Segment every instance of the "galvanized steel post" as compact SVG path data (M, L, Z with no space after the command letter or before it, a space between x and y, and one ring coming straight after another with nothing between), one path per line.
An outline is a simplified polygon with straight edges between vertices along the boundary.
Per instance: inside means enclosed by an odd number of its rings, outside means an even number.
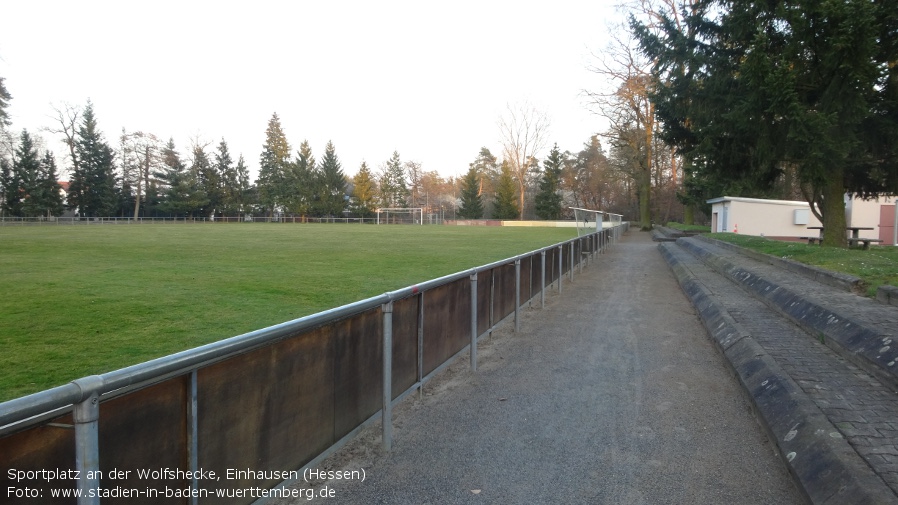
M559 246L558 249L558 292L561 293L562 291L563 269L563 246Z
M384 450L391 451L392 441L392 427L391 425L392 413L392 328L393 302L391 301L382 305L383 321L383 395L382 418L382 441Z
M519 324L520 316L519 318L520 300L521 275L520 272L521 271L520 258L515 261L515 298L514 321L514 329L515 333L519 332Z
M422 291L418 296L417 338L417 377L419 396L423 398L423 353L424 331L424 292Z
M78 489L80 494L78 505L99 505L100 499L96 492L90 493L100 487L99 453L98 434L99 404L99 395L97 391L102 384L103 379L96 375L73 381L87 396L82 398L80 402L74 404L73 415L75 434L75 467L79 472Z
M188 443L189 467L192 473L198 471L198 415L197 392L197 371L193 370L190 374L189 379L188 430ZM198 479L194 473L191 482L191 489L192 491L190 501L191 505L197 505L199 496L198 490Z
M545 308L545 300L546 278L546 252L544 249L541 253L541 287L540 291L541 303L541 308Z
M570 262L569 277L571 282L573 282L574 276L575 251L575 242L569 242L570 256Z
M471 303L471 331L470 354L470 367L472 372L476 372L477 368L477 286L478 276L476 271L470 276L471 296L470 295Z

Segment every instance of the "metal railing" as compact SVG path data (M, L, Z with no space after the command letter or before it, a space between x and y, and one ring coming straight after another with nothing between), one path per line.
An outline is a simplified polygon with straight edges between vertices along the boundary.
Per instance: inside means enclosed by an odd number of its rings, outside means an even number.
M271 489L286 486L301 478L271 473L256 477L223 478L235 469L282 470L311 468L380 417L382 421L382 444L388 451L392 445L392 407L467 351L472 372L477 370L477 341L512 316L515 331L519 330L520 310L526 303L544 305L546 290L556 283L560 294L564 275L571 278L625 233L627 222L588 235L284 323L100 375L90 377L0 404L0 453L12 471L0 476L6 490L25 485L12 479L15 475L45 475L40 471L79 471L78 481L25 479L49 504L52 486L69 486L81 494L78 504L123 502L122 489L152 502L159 497L159 475L169 487L190 491L189 503L250 503L250 496L218 498L211 491L254 488ZM161 469L159 474L138 475L137 470ZM222 480L207 479L212 471Z

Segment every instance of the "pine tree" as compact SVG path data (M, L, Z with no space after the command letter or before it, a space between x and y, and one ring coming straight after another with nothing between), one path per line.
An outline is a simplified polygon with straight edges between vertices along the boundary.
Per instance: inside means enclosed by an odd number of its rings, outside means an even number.
M3 131L6 127L11 125L7 111L6 111L12 98L5 85L5 78L0 77L0 131Z
M500 175L497 186L495 208L493 215L494 219L505 220L509 220L518 219L520 214L516 192L517 187L511 167L507 161L503 161L500 170Z
M381 201L383 207L392 208L403 208L408 206L408 199L410 194L398 152L394 151L392 157L384 166L380 179Z
M684 155L688 173L694 174L694 191L731 184L757 191L771 189L788 165L796 168L812 210L819 209L824 227L824 245L846 245L844 196L847 191L862 196L898 189L898 69L895 64L898 24L894 2L851 0L831 2L762 2L717 0L698 4L682 26L665 20L652 26L663 28L660 33L634 22L633 28L645 53L655 64L655 76L666 84L655 88L652 98L663 127L663 137Z
M540 219L549 220L557 220L561 218L562 202L562 197L560 193L560 181L562 172L566 159L566 154L560 152L556 142L543 164L544 169L539 184L539 190L535 198L535 210L536 214Z
M92 217L113 215L118 206L114 165L114 154L98 129L92 104L89 100L82 116L82 121L77 133L75 143L75 165L72 171L71 183L69 189L69 206L77 210L79 215Z
M238 174L230 154L226 141L222 138L215 153L214 164L216 174L220 181L220 198L219 211L224 217L233 216L238 212L240 185L238 178Z
M320 163L318 174L318 202L320 216L341 216L345 206L346 179L335 151L334 145L329 141L326 146L324 155Z
M353 178L353 187L351 209L354 214L363 218L372 217L376 209L376 203L377 187L367 164L363 160L358 172Z
M480 191L481 177L479 171L472 163L470 168L462 180L461 195L461 206L458 211L458 216L467 219L481 219L484 213L482 197Z
M41 158L34 142L27 130L22 130L19 143L15 149L12 164L3 160L0 164L0 184L4 189L2 204L3 211L13 216L24 217L41 217L58 216L63 212L61 190L57 177L55 159L49 151Z
M186 167L181 160L173 140L171 137L162 152L162 170L154 174L164 185L162 197L158 207L162 213L172 216L186 216L190 209L190 182Z
M246 165L243 155L241 154L238 159L235 169L237 176L238 188L236 200L238 211L242 213L247 212L250 208L258 203L255 198L255 188L250 183L248 167Z
M50 216L60 216L64 211L64 204L61 191L62 187L59 183L55 158L51 152L46 152L44 157L41 162L41 176L39 181L41 200L41 213Z
M266 139L260 159L260 166L257 184L259 194L260 204L270 212L285 210L290 198L292 190L292 168L289 159L291 150L281 125L278 115L274 113L269 121L266 131Z
M220 188L220 178L208 157L203 146L198 145L193 148L193 161L189 170L190 184L190 215L199 215L207 217L214 215L215 207L221 203Z
M318 193L316 171L316 162L308 141L304 140L301 144L295 160L292 165L292 186L289 207L290 211L304 216L313 213L313 208Z

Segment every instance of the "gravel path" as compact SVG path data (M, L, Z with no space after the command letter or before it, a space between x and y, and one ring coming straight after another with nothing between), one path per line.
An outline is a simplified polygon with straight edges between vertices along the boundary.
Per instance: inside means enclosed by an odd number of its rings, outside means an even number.
M740 388L712 343L648 234L633 231L564 287L561 296L552 291L545 309L527 309L517 335L508 323L478 346L479 370L471 374L463 358L425 386L424 396L413 395L394 410L393 451L385 454L380 447L379 424L370 428L319 466L319 470L365 470L365 480L332 480L313 483L311 491L332 493L333 498L312 500L333 503L443 503L774 504L804 503L788 474L754 418ZM269 501L276 504L308 503L306 498Z

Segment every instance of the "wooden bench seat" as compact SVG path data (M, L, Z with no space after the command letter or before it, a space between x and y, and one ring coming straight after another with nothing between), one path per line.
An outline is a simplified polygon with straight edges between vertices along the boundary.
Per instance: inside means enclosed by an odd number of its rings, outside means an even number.
M847 238L849 245L857 245L862 242L862 249L868 250L870 243L880 243L883 241L878 239L864 238Z

